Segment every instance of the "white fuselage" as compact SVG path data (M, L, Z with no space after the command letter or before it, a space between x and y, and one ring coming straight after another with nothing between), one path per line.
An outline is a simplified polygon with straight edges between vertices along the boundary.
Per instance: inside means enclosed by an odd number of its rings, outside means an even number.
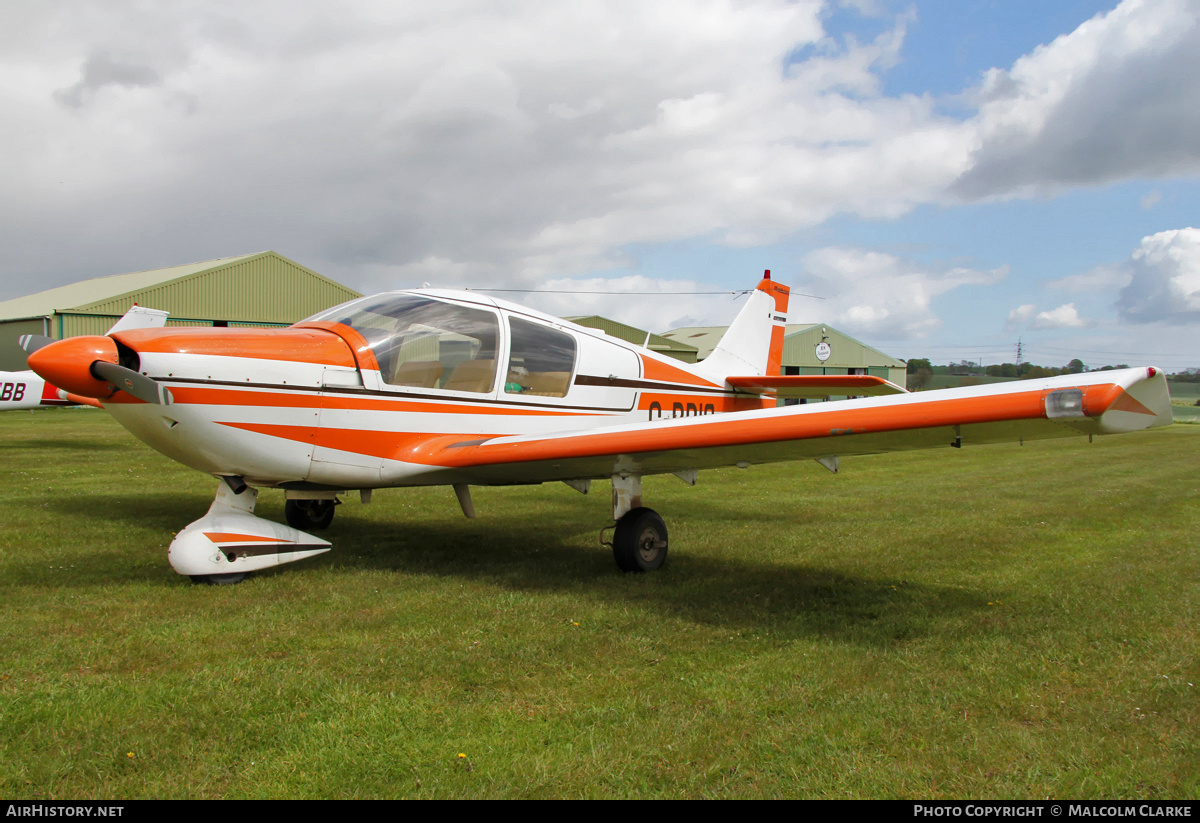
M437 337L421 324L421 335L367 344L341 323L313 322L282 330L246 330L244 347L215 353L198 329L156 331L153 346L138 332L113 335L138 350L141 371L168 386L174 401L166 406L142 403L120 393L105 404L117 420L138 437L167 456L207 473L242 476L250 485L342 489L457 482L445 469L404 460L405 450L426 439L453 435L463 440L500 435L547 433L759 408L774 402L738 393L696 375L679 362L596 331L486 298L470 302L418 293L421 306L463 310L487 329L473 333L461 323ZM389 341L392 360L384 361Z

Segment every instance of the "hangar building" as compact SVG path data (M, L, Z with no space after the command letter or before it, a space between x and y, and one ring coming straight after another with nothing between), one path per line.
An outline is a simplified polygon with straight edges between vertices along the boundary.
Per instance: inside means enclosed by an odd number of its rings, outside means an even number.
M881 377L902 387L906 385L906 362L885 354L825 324L790 324L786 326L782 360L782 374L821 375L866 374ZM664 338L689 344L698 348L697 359L702 360L712 352L727 328L727 326L679 328L663 333Z
M81 335L101 335L134 304L170 312L169 326L286 326L331 306L362 296L357 292L271 251L164 268L90 279L0 303L0 371L25 369L25 354L16 343L19 335L31 333L59 339Z

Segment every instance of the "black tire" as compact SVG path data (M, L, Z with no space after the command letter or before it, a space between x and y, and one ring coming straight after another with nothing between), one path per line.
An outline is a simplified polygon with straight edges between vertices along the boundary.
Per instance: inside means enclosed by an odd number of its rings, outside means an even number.
M250 574L246 572L244 573L235 573L191 576L191 579L194 583L206 585L233 585L241 582Z
M668 534L664 521L656 512L648 508L640 507L631 510L617 522L612 544L614 556L619 568L628 572L643 572L657 570L664 564L668 550Z
M332 500L287 500L285 504L285 517L288 525L301 531L320 530L328 528L334 517L336 501Z

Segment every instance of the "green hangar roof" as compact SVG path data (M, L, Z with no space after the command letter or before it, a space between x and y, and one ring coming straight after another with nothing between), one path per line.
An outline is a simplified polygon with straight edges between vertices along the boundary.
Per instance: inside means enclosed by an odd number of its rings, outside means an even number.
M203 325L286 326L332 306L362 295L273 251L268 251L163 268L89 279L0 303L0 369L24 369L24 353L16 346L16 337L27 332L56 338L103 333L134 304L170 312L169 325Z
M333 305L362 295L272 251L268 251L177 266L90 279L0 303L0 320L41 317L63 312L122 315L135 302L143 306L170 311L177 318L288 324Z

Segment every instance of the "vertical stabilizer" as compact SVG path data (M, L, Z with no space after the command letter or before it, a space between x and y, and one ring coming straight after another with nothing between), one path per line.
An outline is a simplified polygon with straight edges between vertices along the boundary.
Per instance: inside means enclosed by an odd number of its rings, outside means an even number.
M790 288L770 279L769 269L712 353L695 367L696 374L722 384L729 375L755 376L780 374Z

